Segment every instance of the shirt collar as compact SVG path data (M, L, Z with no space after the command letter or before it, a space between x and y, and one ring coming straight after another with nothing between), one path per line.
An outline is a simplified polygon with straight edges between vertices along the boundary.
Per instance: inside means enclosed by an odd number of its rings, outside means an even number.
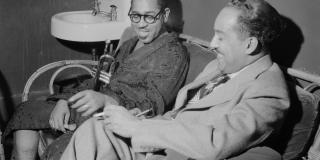
M230 79L234 78L236 76L241 73L241 72L247 68L248 68L249 65L246 66L240 70L236 72L228 74L227 74Z

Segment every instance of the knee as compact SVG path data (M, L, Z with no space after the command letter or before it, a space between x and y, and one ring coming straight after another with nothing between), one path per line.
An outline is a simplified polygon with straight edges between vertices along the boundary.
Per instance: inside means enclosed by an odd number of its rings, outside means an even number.
M79 130L81 130L85 131L89 129L97 128L97 126L101 126L102 124L100 121L95 118L91 118L87 120L78 127L77 132L83 132Z
M73 135L74 138L91 138L95 137L94 135L98 134L104 131L104 129L103 124L101 120L97 120L96 118L90 118L80 125L76 130Z
M14 137L14 144L17 149L21 150L25 150L27 153L30 150L35 150L37 148L39 141L39 133L37 131L29 130L18 130L13 133Z

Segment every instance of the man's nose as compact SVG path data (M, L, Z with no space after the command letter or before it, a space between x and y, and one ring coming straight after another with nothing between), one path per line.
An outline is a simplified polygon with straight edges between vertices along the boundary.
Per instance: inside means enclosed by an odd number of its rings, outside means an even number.
M141 28L147 26L147 24L142 16L141 19L139 23L138 24L139 27Z
M210 43L210 47L213 49L214 49L218 48L218 44L215 38L216 37L213 37Z

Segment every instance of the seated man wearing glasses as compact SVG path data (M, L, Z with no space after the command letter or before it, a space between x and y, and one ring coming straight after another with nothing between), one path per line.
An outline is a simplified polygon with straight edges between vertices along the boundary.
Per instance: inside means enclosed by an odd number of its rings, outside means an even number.
M93 81L85 81L78 86L56 95L52 95L44 101L29 101L21 104L8 124L5 133L7 135L13 132L14 138L14 150L13 155L15 159L35 159L36 157L39 135L38 131L51 129L63 134L49 146L42 158L58 159L65 147L63 145L68 143L69 139L73 133L74 128L74 124L78 125L98 110L109 104L112 104L124 106L136 114L140 112L149 111L146 116L151 117L163 113L168 110L167 106L173 102L176 95L183 84L188 69L189 59L187 52L179 41L176 33L167 31L166 24L170 11L164 0L132 0L129 15L132 25L137 36L123 43L123 44L115 55L116 67L109 85L100 87L100 91L98 92L91 90Z

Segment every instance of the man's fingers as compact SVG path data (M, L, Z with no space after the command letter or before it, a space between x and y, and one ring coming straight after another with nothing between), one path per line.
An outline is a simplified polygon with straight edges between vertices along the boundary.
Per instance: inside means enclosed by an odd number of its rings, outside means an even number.
M92 108L87 109L84 113L83 113L80 115L84 117L87 116L91 115L95 110Z
M108 109L112 110L113 109L117 109L121 107L122 106L115 105L109 104L111 105L106 105L105 108Z
M80 91L82 92L79 92L68 99L69 104L70 103L73 103L77 101L83 97L85 96L85 92L84 91Z
M104 124L106 125L110 125L111 123L111 119L109 118L105 118L103 121Z
M108 105L104 107L104 111L118 110L118 111L122 110L126 110L123 106L115 105L110 105L112 104Z
M89 109L90 109L89 105L86 104L82 105L82 106L77 108L76 111L79 112L84 112L88 110Z
M122 133L123 133L123 129L122 131L121 127L117 126L119 125L113 124L108 124L110 125L105 125L105 127L114 133L122 136L121 132Z
M88 103L89 100L84 96L80 99L79 99L73 103L70 107L73 108L78 108Z
M52 128L52 129L57 130L59 127L58 121L54 118L53 117Z
M134 108L128 111L133 115L136 115L142 112L141 111L139 108Z
M114 115L116 111L117 110L108 109L106 110L104 110L104 115L102 116L109 117L110 117Z
M54 122L52 118L50 118L49 123L50 126L53 130L54 128Z
M57 124L56 129L61 130L59 131L65 132L64 123L63 125L63 120L61 119L59 120L57 120Z
M70 113L71 112L69 112L65 114L64 119L64 125L69 123Z
M66 124L63 126L67 129L72 131L76 129L76 124Z

